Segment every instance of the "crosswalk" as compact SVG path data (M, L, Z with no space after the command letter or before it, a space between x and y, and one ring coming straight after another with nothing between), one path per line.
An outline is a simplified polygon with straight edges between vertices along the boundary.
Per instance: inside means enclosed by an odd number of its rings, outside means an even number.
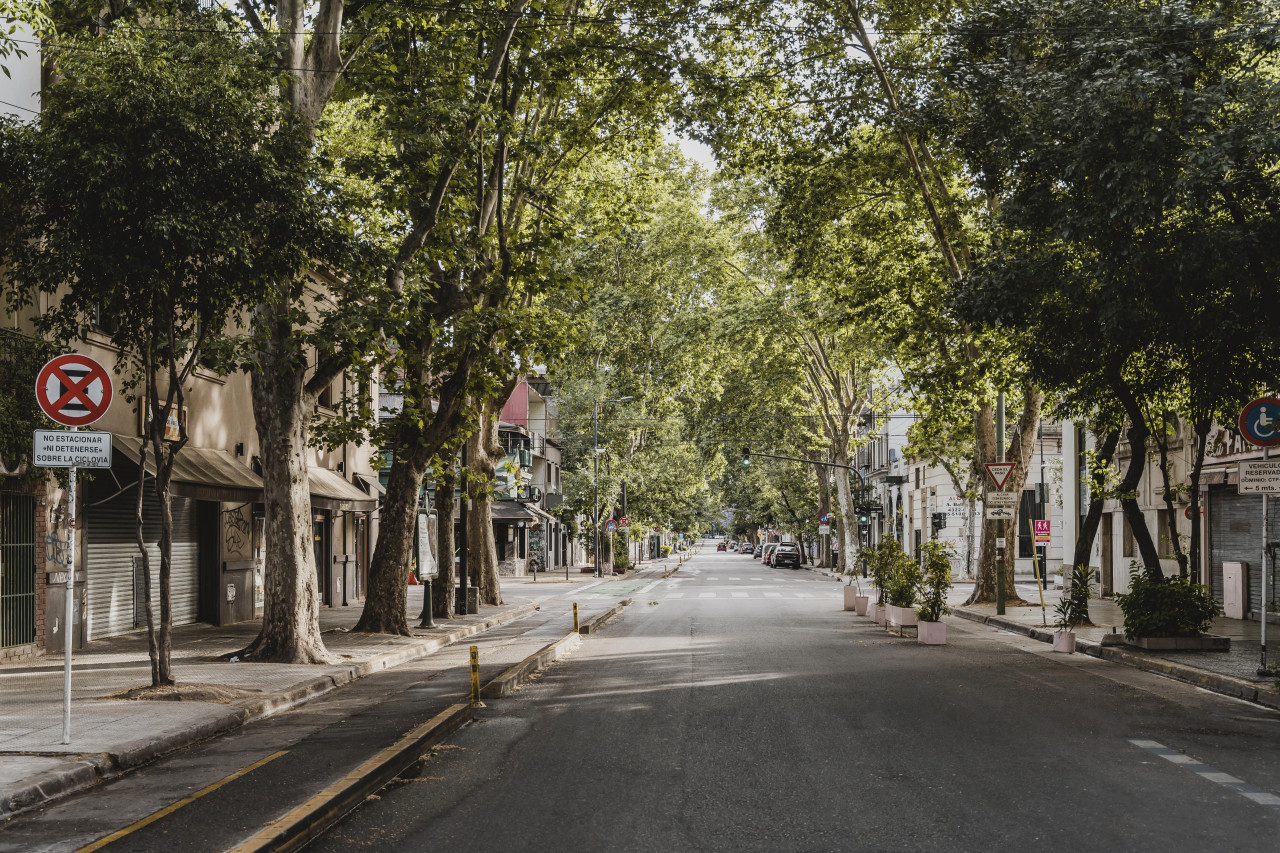
M700 599L721 599L725 598L740 599L810 599L817 597L813 594L806 592L797 592L765 590L743 590L689 591L677 590L664 594L662 598L673 599L695 598Z

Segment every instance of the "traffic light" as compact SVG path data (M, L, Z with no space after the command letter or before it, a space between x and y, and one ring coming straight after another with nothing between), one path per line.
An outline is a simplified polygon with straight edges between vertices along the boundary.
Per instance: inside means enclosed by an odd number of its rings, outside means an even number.
M858 520L859 524L869 524L869 509L865 506L858 506L856 509L858 516Z
M750 466L750 460L749 458L750 454L749 445L743 445L742 450L742 461L744 466Z

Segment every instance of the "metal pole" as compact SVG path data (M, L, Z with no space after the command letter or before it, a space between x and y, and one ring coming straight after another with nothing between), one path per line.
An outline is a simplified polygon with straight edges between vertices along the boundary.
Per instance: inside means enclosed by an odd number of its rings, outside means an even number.
M598 473L599 450L598 445L598 402L594 402L593 407L593 513L592 517L593 525L594 558L595 570L594 575L598 578L602 576L601 567L599 524Z
M71 744L71 685L74 612L76 533L77 520L76 515L76 490L77 484L76 467L72 465L69 469L68 488L68 551L63 633L64 647L64 670L63 691L64 695L63 724L63 744Z
M1267 675L1267 604L1268 584L1267 547L1268 513L1269 509L1268 496L1265 491L1262 496L1262 539L1261 564L1261 607L1260 648L1261 662L1258 675ZM1263 460L1269 459L1270 447L1266 445L1263 449Z
M468 544L468 493L466 475L466 448L465 442L461 450L460 478L462 482L462 493L460 498L459 515L461 534L458 597L455 603L455 614L460 615L467 615L468 565L469 561Z
M1006 589L1004 566L1005 552L1003 545L1005 537L1005 523L1003 519L997 519L997 547L996 551L997 591L997 615L1005 615ZM997 462L1005 462L1005 402L1004 391L999 391L997 398L997 408L995 414L995 426L997 446Z

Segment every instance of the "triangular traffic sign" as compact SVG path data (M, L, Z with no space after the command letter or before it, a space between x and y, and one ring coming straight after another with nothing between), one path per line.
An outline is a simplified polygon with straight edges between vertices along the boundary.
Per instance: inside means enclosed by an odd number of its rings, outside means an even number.
M1012 472L1016 466L1016 463L1006 462L999 462L997 463L985 463L986 470L997 490L1003 490Z

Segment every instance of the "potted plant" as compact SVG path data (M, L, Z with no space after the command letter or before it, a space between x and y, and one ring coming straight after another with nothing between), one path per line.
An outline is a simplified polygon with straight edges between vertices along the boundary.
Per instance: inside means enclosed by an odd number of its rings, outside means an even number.
M1088 602L1093 589L1092 570L1087 566L1075 566L1072 571L1069 584L1055 608L1055 631L1053 639L1053 652L1072 654L1075 650L1075 628L1081 625L1092 624L1088 613Z
M1190 583L1188 579L1178 576L1153 579L1135 563L1131 566L1129 592L1116 595L1116 601L1123 614L1126 642L1151 650L1200 650L1229 651L1229 639L1208 634L1214 619L1221 611L1208 587Z
M889 626L899 629L916 626L919 622L913 606L922 575L919 564L904 556L898 562L886 593Z
M952 586L951 569L951 559L953 552L949 545L934 539L923 544L921 549L923 568L918 592L916 614L919 620L917 638L921 644L946 644L946 626L940 618L951 613L947 601L947 595Z
M904 561L905 556L896 542L888 540L881 542L868 553L868 569L877 593L876 604L869 606L870 614L877 625L884 625L886 617L886 597L888 588L892 583L899 564Z

